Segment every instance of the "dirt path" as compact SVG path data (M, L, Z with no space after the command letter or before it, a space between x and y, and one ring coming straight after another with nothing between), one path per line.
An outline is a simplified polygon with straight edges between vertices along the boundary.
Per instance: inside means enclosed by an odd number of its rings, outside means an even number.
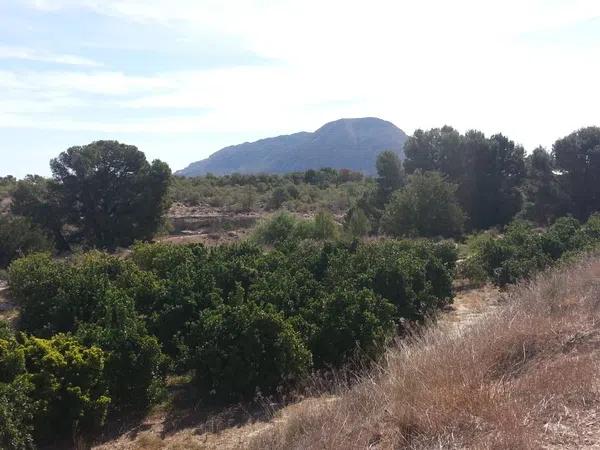
M139 426L116 439L105 444L95 447L96 450L140 450L145 449L154 450L165 449L169 450L200 449L237 449L244 448L244 443L254 436L293 416L295 411L318 408L325 402L334 401L336 397L327 396L307 399L290 405L272 414L254 414L246 411L246 418L231 420L231 412L227 412L176 431L169 431L168 421L164 414L157 413L149 417ZM455 297L452 307L440 318L441 326L445 324L453 328L466 326L485 310L495 305L499 297L498 290L490 285L479 288L471 289L460 289Z

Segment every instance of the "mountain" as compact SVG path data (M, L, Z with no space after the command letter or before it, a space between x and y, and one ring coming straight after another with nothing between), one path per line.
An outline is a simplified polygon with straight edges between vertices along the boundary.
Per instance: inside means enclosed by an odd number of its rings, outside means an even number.
M177 171L176 175L189 177L207 174L221 175L233 173L284 173L329 167L340 169L344 168L371 174L375 173L375 163L377 155L384 150L394 150L402 159L403 155L402 149L407 137L403 131L390 122L375 118L353 118L334 121L326 124L314 132L303 132L264 139L254 142L226 147L214 153L208 158L191 164L183 170Z

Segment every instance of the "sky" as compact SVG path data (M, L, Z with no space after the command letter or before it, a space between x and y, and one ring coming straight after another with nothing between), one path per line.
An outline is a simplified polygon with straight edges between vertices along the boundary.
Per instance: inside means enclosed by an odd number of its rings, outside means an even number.
M462 131L478 128L488 134L502 132L530 151L540 144L550 149L554 141L583 126L600 125L600 1L596 0L225 0L0 0L0 175L50 174L48 161L69 147L103 139L113 139L138 146L149 158L166 160L175 171L225 146L298 131L313 131L327 122L341 118L374 116L391 121L408 133L449 124Z

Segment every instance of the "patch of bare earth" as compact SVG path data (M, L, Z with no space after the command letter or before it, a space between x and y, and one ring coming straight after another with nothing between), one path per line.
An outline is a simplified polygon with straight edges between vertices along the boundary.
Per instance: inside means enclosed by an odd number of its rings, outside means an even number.
M251 229L264 214L262 211L237 212L221 208L216 208L205 206L187 206L177 203L172 206L167 215L172 230L170 235L159 237L157 241L177 244L200 243L207 245L215 245L234 242L242 239L248 235Z

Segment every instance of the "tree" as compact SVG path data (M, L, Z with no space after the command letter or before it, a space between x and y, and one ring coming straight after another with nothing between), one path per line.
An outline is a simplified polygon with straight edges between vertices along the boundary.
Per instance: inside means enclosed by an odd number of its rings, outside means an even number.
M48 235L52 236L57 249L61 251L68 251L70 247L63 229L66 222L66 214L62 207L63 207L57 185L54 181L46 179L40 176L33 176L29 175L25 179L18 182L12 193L12 197L11 212L15 215L19 215L29 218L31 222L39 226L46 231Z
M266 394L272 393L277 388L294 380L300 380L308 374L312 362L310 353L291 324L271 308L263 308L255 304L249 303L237 306L224 305L205 310L200 319L193 327L188 337L190 348L194 349L193 366L196 370L196 380L202 391L220 400L237 400L241 398L252 398L258 390Z
M52 442L61 437L83 435L102 427L110 400L107 394L103 378L105 355L100 348L82 346L74 337L59 334L48 340L22 335L19 337L22 350L24 354L27 379L33 386L30 396L34 402L34 434L38 442Z
M523 209L523 217L536 223L542 225L547 225L560 216L566 211L567 203L567 198L559 183L557 175L554 172L554 161L552 155L545 151L542 147L538 147L526 159L526 165L527 175L524 187L525 203Z
M70 148L51 161L51 167L54 181L68 223L78 227L89 244L98 247L113 248L117 246L127 246L137 239L145 240L150 239L162 223L162 217L168 206L167 193L171 177L170 168L158 159L149 164L144 154L135 147L112 141L97 141L85 146Z
M435 170L447 176L449 181L458 185L456 194L460 204L468 216L470 227L478 229L508 223L521 208L522 201L520 188L525 176L524 149L500 134L487 138L480 132L474 130L461 135L449 126L428 131L417 130L405 145L405 169L410 174L417 170L426 171Z
M37 225L31 223L28 219L20 217L13 217L0 215L0 268L6 268L14 259L31 253L49 251L53 250L53 243Z
M472 177L473 181L467 183L472 201L465 209L470 218L471 224L474 228L483 229L493 226L507 224L522 207L522 197L520 188L525 176L524 149L501 134L494 135L482 142L480 133L470 132L465 135L468 148L466 156L468 163L466 170L467 179Z
M553 153L556 163L556 168L560 173L560 178L571 202L571 212L580 220L585 220L591 213L600 210L600 127L589 127L578 130L563 138L556 141L553 147Z
M312 302L305 311L305 320L314 327L314 332L309 338L310 346L315 362L315 366L320 368L334 366L339 367L349 362L355 357L364 361L375 360L381 355L386 343L393 334L394 326L393 320L395 308L390 302L377 295L370 289L350 290L340 286L336 291Z
M425 236L429 237L436 236L456 236L462 232L465 216L457 201L455 194L457 189L456 185L447 182L442 175L436 172L429 172L425 173L417 172L410 176L406 187L395 193L387 206L382 219L382 227L385 232L395 236Z
M376 196L377 205L380 209L388 202L392 194L404 184L404 173L402 164L397 154L391 151L384 151L378 155L376 163L377 173L378 173L377 182L378 188Z
M404 148L405 158L404 167L407 173L412 173L417 170L426 171L438 171L448 176L453 180L457 180L461 177L464 166L462 143L462 136L453 128L449 126L445 126L441 128L435 128L428 131L418 130L410 137L405 144Z

